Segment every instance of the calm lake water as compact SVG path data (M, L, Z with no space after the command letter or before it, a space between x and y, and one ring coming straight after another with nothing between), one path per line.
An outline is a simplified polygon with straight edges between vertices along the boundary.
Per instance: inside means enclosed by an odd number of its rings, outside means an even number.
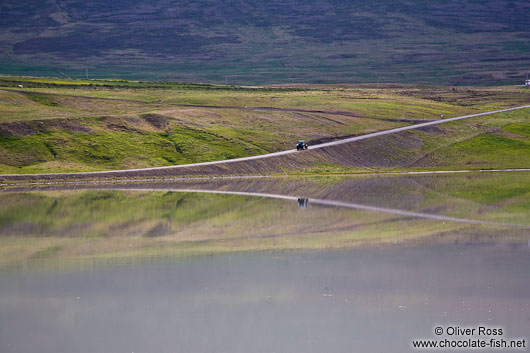
M530 338L530 175L522 174L356 178L259 179L85 186L4 189L0 197L0 352L410 352L413 338L437 339L434 327L474 327L503 328L503 339Z

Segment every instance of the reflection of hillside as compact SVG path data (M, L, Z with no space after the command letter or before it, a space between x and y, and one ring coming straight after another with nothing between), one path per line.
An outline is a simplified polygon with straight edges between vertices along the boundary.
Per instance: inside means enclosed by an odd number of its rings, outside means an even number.
M71 190L80 189L145 189L154 190L189 189L227 191L273 194L297 197L314 198L349 202L373 206L464 217L469 216L485 219L492 217L500 221L511 222L518 217L521 223L525 224L524 220L530 218L527 207L530 190L530 173L472 173L445 175L415 175L403 176L391 175L372 177L368 176L350 177L231 178L178 180L163 182L145 182L101 184L88 184L9 188L4 190L21 191Z
M371 178L300 178L201 179L160 183L148 183L54 186L8 189L1 193L0 240L3 245L0 257L4 263L17 262L24 258L58 256L155 256L159 254L181 254L271 249L334 248L405 242L418 243L527 239L529 229L506 226L473 224L473 220L528 225L527 189L527 174L490 174L486 175L428 176L386 176ZM404 211L402 214L370 209L336 207L342 202ZM209 194L210 191L285 195L286 200L248 195ZM473 193L473 185L483 188L490 185L486 196ZM414 212L445 217L437 220L414 216ZM171 190L203 190L207 193L170 192ZM309 199L309 205L300 208L299 197ZM333 202L327 206L316 199ZM450 221L455 217L464 221ZM504 182L507 177L511 180L510 184Z

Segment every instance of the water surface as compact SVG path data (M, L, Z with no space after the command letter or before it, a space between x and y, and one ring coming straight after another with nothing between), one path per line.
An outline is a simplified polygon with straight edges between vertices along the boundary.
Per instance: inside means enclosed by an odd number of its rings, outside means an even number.
M103 185L80 185L4 188L0 194L0 352L409 352L413 338L433 338L433 327L443 325L503 327L506 338L529 337L530 317L530 249L530 175L526 173L482 175L332 178L205 180Z
M431 337L434 325L457 323L461 326L483 324L504 328L510 337L526 336L530 327L529 282L530 256L527 244L496 244L490 243L306 252L256 253L188 258L175 261L164 260L89 268L79 271L0 274L0 351L5 352L350 352L408 352L413 338Z

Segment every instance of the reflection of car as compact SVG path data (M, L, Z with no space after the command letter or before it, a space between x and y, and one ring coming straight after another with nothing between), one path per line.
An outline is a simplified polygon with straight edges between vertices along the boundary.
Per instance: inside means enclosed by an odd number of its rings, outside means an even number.
M297 148L298 152L300 150L306 150L308 149L308 145L306 144L304 140L299 140L296 148Z
M299 208L304 209L307 207L309 200L306 198L298 198L298 204Z

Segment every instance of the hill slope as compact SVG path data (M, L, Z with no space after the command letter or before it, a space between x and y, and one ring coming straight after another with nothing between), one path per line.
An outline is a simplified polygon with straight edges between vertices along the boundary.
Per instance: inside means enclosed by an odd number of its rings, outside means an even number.
M530 47L530 3L522 0L401 1L381 0L374 1L302 0L265 1L231 0L221 2L210 0L159 0L147 2L139 0L93 1L69 0L32 0L26 1L4 0L0 6L0 59L2 72L7 73L81 77L87 68L92 77L122 77L138 79L191 81L244 84L283 82L396 82L440 84L521 83L528 66Z
M440 119L442 115L447 118L529 104L530 90L520 87L468 88L396 86L303 86L275 88L271 87L231 87L112 81L61 80L8 77L0 78L0 133L0 174L77 172L140 168L223 160L291 149L298 139L305 139L311 146L323 142ZM159 172L125 173L121 176L231 174L265 174L286 172L336 172L358 170L525 168L530 166L529 109L514 111L447 123L346 144L257 161L205 168L169 169Z

